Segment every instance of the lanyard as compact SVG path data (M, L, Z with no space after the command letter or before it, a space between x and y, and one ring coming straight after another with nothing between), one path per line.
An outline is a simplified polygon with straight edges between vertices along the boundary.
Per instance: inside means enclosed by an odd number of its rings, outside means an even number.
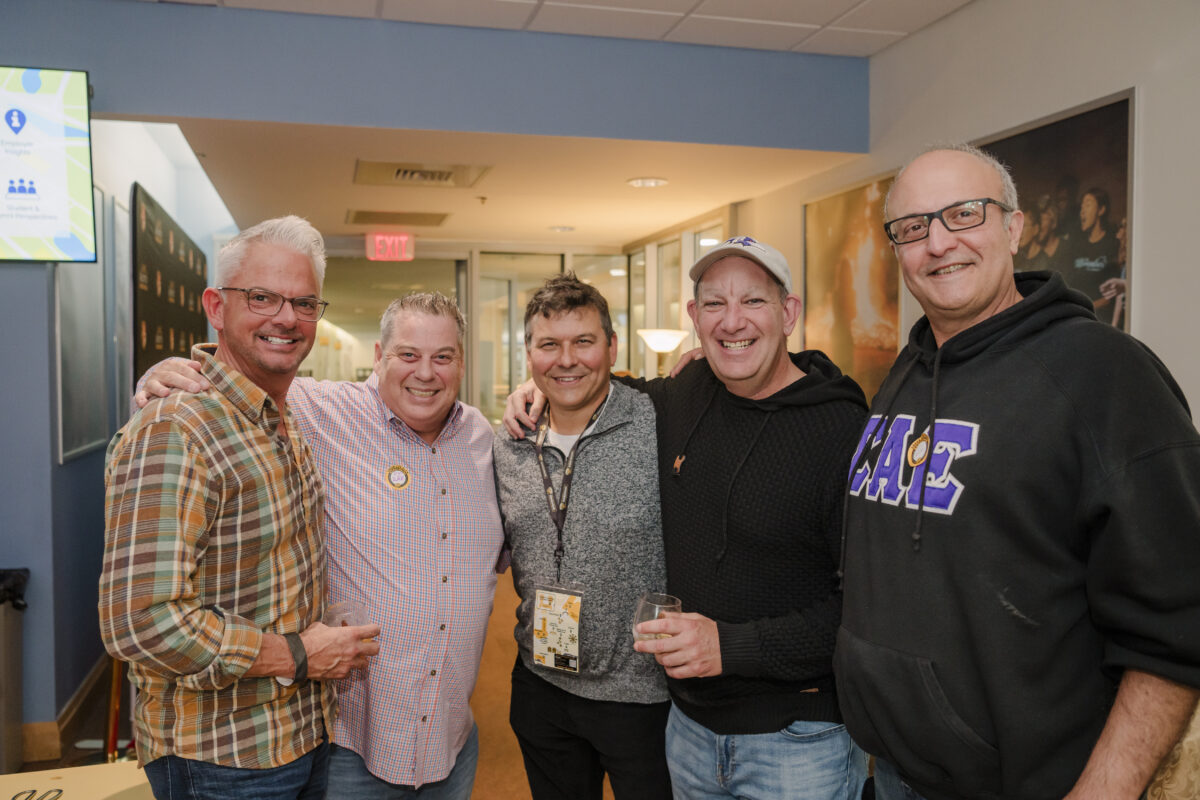
M557 544L554 552L557 580L561 580L561 563L564 552L563 533L566 518L575 460L579 446L589 428L596 422L606 403L607 397L599 405L585 426L583 432L575 442L565 460L560 496L556 498L552 481L545 462L543 446L549 429L548 409L538 421L538 431L534 441L534 446L547 500L550 516L557 530Z

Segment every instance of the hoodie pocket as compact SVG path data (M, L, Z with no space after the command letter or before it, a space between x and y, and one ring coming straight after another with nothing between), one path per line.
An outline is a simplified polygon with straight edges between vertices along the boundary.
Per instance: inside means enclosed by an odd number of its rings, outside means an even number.
M1000 761L998 751L959 716L940 685L932 660L908 654L861 639L843 627L839 629L835 659L839 700L850 734L861 747L890 761L914 782L968 796L985 796L1000 790Z

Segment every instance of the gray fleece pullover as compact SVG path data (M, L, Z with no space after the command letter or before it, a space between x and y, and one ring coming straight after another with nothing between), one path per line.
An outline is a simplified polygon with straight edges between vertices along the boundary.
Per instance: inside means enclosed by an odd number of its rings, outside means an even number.
M594 700L645 703L668 700L664 674L652 656L633 651L632 618L638 596L645 591L664 591L666 586L657 469L656 413L648 397L623 385L611 382L609 399L593 428L579 440L563 538L561 583L583 588L580 636L580 672L576 676L533 664L531 653L531 623L536 583L556 583L554 552L558 533L550 516L531 434L518 441L501 431L494 442L494 460L498 497L506 538L510 545L515 586L521 600L515 634L523 664L541 678L571 694ZM565 454L547 443L544 447L545 459L556 493L560 491Z

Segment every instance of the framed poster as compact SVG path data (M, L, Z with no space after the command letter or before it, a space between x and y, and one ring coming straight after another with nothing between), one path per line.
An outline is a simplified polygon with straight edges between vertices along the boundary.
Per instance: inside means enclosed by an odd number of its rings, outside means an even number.
M1035 127L979 145L1011 168L1026 220L1020 250L1015 259L1016 270L1048 269L1061 273L1069 285L1090 297L1099 319L1128 330L1127 291L1131 281L1128 259L1128 220L1130 204L1130 157L1131 101L1128 96L1052 121L1034 123Z
M207 320L201 302L202 293L207 286L207 266L205 254L140 184L134 183L131 191L132 239L132 261L134 273L133 300L133 376L141 376L152 366L168 356L189 356L192 345L205 341Z
M899 313L899 271L882 226L884 197L892 181L890 177L805 205L805 347L824 351L846 373L858 382L869 399L873 396L897 356Z

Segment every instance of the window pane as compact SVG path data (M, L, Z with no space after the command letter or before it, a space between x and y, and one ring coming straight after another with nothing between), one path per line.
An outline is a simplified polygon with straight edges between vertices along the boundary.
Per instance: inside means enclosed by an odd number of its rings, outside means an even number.
M677 239L659 245L657 254L659 282L658 307L658 328L679 329L681 306L680 302L681 254L681 242Z
M609 307L609 312L618 341L617 358L614 369L620 371L629 371L629 350L630 334L628 257L624 255L576 255L573 259L574 271L580 279L596 288L605 298Z
M480 322L480 355L476 369L477 384L480 388L480 409L493 424L499 424L507 395L528 377L524 345L524 310L530 296L550 277L562 272L562 256L556 254L483 253L480 260L480 294L485 295L484 284L490 281L492 319L486 326Z
M644 373L646 346L636 333L637 329L646 327L646 262L644 249L629 255L629 302L630 364L629 369L636 376L641 377Z

